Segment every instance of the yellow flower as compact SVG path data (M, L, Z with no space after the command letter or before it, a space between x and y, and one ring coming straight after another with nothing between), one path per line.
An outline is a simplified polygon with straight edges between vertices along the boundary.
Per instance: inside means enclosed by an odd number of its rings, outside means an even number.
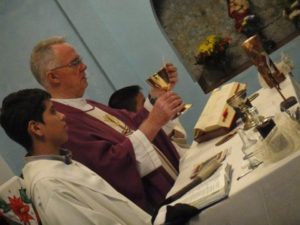
M216 60L215 58L219 57L220 55L221 54L225 52L229 44L230 39L228 38L223 38L223 37L212 34L213 35L209 35L203 42L201 42L197 50L197 52L196 59L198 64L201 64L211 60Z

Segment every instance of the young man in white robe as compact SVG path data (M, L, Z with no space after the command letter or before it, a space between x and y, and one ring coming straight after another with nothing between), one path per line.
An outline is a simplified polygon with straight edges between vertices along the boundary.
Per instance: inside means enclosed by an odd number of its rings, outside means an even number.
M51 96L45 91L38 89L26 89L8 95L3 101L1 109L0 122L5 131L9 137L24 147L27 151L26 164L23 170L23 174L27 192L38 212L43 225L58 225L62 224L67 225L83 225L101 224L106 225L110 224L137 225L150 224L151 217L128 199L119 193L113 188L103 179L85 166L75 161L70 158L70 152L61 149L61 145L65 143L68 139L67 128L64 115L55 110L50 100Z

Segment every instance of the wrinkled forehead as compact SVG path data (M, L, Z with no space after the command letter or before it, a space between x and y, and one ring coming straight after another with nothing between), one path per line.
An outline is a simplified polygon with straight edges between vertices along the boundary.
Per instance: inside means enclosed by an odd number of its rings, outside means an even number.
M58 44L54 44L52 47L54 53L58 60L62 62L68 62L69 60L74 58L78 56L79 55L76 50L71 44L67 43L60 43Z

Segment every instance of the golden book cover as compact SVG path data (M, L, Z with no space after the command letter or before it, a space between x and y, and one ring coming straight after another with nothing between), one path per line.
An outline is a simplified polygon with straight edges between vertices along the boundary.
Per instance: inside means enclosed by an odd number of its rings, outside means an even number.
M198 142L203 142L211 139L225 134L229 132L233 127L234 123L236 119L236 112L232 107L227 104L227 100L240 90L246 89L246 84L237 82L233 82L224 85L220 87L213 90L199 118L194 127L194 140Z

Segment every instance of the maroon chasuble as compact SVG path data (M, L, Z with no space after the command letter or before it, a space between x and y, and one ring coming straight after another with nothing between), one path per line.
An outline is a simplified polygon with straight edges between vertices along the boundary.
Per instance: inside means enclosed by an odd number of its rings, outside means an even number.
M80 110L57 102L53 102L56 109L60 112L65 114L68 127L69 140L64 146L72 151L74 159L82 163L101 176L117 190L139 206L149 212L149 208L157 207L164 199L174 182L167 172L161 167L142 178L141 178L137 169L134 150L130 140L119 132L93 117ZM131 129L136 130L148 114L147 110L143 109L137 113L132 113L125 110L114 109L94 101L88 100L89 105L95 106L108 113L116 117L128 125ZM157 135L153 142L163 153L178 171L179 156L175 148L165 133L161 130Z

